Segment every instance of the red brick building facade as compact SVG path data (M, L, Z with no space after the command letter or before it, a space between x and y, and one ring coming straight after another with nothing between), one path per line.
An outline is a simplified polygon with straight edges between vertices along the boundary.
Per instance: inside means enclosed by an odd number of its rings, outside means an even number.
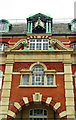
M21 33L22 29L21 31L16 31L20 29L19 26L12 26L12 28L9 32L5 33L4 32L0 38L1 51L0 52L1 59L0 64L1 75L2 81L2 85L0 93L1 95L1 103L0 105L1 109L0 114L1 118L6 118L7 120L10 118L11 120L16 118L21 119L37 120L58 119L66 119L71 118L75 119L76 103L76 78L75 80L76 72L76 50L75 52L76 46L76 34L75 32L71 32L67 27L65 29L66 24L58 24L58 26L53 24L52 22L52 18L51 18L40 13L28 18L27 19L27 26L28 30L27 33ZM60 32L59 34L57 30L55 29L59 26ZM69 26L72 27L71 23ZM61 27L63 27L63 31ZM15 31L12 30L14 29Z

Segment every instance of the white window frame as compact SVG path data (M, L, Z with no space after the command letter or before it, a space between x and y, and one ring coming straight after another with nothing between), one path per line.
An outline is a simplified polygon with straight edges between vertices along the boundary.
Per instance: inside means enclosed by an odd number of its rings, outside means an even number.
M50 75L47 75L47 86L48 84L49 86L48 81L51 82L52 82L52 81L53 78L53 83L53 84L51 84L52 86L54 84L54 79L54 75L52 74ZM51 78L50 79L49 81L48 78L49 77ZM53 77L52 79L51 77L52 76Z
M76 42L71 44L71 48L73 48L76 52Z
M8 47L8 44L4 43L0 43L0 51L4 51L3 50Z
M8 25L7 23L0 23L0 31L3 31L7 29Z
M48 39L35 39L30 39L29 42L29 49L31 50L44 50L43 47L44 47L43 44L46 43L48 44L48 49L44 49L46 50L50 49L49 48L49 40ZM37 49L37 43L40 43L41 45L41 49ZM35 44L35 45L34 49L30 49L31 48L31 44ZM48 40L47 42L45 42L43 41L45 40L45 41ZM41 42L37 42L40 40L41 40ZM32 40L32 43L31 41L31 40ZM33 40L35 41L33 42Z
M41 81L43 81L45 80L41 78L43 77L44 79L44 68L40 65L36 65L38 66L34 66L32 70L33 71L32 76L31 83L33 86L33 82L34 80L34 85L39 85L40 82L42 86L42 83L45 84ZM37 76L38 77L40 77L40 81L36 81Z
M2 80L3 74L2 70L0 70L0 90L2 85Z
M35 81L37 83L41 82L41 76L35 76ZM40 82L39 80L38 82L36 78L40 78Z
M35 109L30 109L29 114L29 120L32 118L34 120L34 118L43 118L43 120L44 120L44 118L48 119L48 112L46 109L38 108L33 108ZM42 110L43 110L43 115L34 115L34 110L39 110L37 109ZM33 111L33 115L30 115L30 111L32 110ZM47 115L44 115L44 110L46 110L47 114Z
M47 70L44 69L45 67L39 64L39 65L34 64L36 65L31 68L32 69L26 70L24 69L20 70L21 77L20 82L19 88L20 87L57 87L56 82L56 70L49 70L45 69ZM28 75L29 77L29 85L23 85L22 82L22 76L24 75ZM53 85L49 84L48 86L47 82L47 76L51 76L49 75L53 75ZM35 75L37 71L39 76L39 74L41 74L43 75L39 77L42 77L40 82L38 81L37 83L36 78L34 75L35 72ZM42 68L38 68L37 66L42 66ZM35 69L35 67L36 67L36 68ZM33 72L33 70L34 70L34 71Z
M22 85L28 85L29 85L29 79L29 75L27 75L23 74L22 77ZM25 84L24 83L24 77L23 79L24 75L26 77L25 80ZM28 82L26 81L27 79L28 81Z

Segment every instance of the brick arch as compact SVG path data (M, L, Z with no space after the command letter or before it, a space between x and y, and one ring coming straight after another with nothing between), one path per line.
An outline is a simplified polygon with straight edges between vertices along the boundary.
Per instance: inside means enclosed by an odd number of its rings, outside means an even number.
M41 103L47 105L51 106L49 107L51 108L58 114L60 118L65 118L66 116L66 111L64 111L62 107L60 102L57 102L52 99L52 97L46 97L41 95L43 94L37 93L36 93L32 95L34 96L32 97L33 96L29 97L23 97L23 99L18 103L19 102L14 102L14 104L11 110L8 110L8 117L7 115L8 120L9 120L10 117L11 120L15 120L14 119L18 113L28 105L30 105L34 103L38 103L36 102ZM36 98L37 96L38 98L39 99Z
M42 65L40 66L44 67L44 70L47 70L47 68L45 64L38 62L34 63L30 66L29 70L30 69L31 71L33 67L37 65Z

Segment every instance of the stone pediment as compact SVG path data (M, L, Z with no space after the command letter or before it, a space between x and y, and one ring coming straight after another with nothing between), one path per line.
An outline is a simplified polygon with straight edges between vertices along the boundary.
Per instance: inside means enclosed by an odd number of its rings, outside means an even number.
M48 16L41 13L37 13L39 14L36 14L32 16L31 15L28 19L27 17L27 20L37 21L38 17L40 17L42 21L44 21L52 19L52 18Z
M60 50L73 51L73 48L71 48L63 44L63 43L56 39L51 39L50 41L51 49L52 47L51 51L53 49L54 51L54 47L57 47L59 51Z
M73 48L68 47L58 40L56 39L51 39L50 41L51 49L50 47L48 51L55 51L53 50L57 51L58 50L58 51L61 50L69 51L73 51ZM10 48L6 48L5 51L19 50L19 52L22 45L24 48L23 50L27 50L27 48L26 48L28 44L28 43L27 39L22 39L20 40L14 45ZM56 47L57 49L53 49ZM38 51L38 50L37 49L37 51Z
M22 47L20 46L24 46L24 47L28 45L28 43L27 39L23 39L19 40L16 44L15 42L15 45L14 45L10 48L5 49L5 51L7 51L18 50Z

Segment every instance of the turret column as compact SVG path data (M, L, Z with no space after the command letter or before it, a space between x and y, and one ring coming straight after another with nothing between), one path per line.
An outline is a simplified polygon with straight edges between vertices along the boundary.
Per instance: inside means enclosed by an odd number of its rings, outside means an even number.
M30 24L31 27L30 28L30 33L32 33L32 21Z
M49 21L49 30L48 28L49 31L47 32L51 33L51 21Z
M30 21L28 21L28 33L30 33Z
M48 20L46 23L46 33L48 33Z

